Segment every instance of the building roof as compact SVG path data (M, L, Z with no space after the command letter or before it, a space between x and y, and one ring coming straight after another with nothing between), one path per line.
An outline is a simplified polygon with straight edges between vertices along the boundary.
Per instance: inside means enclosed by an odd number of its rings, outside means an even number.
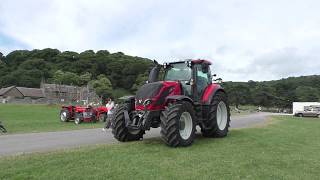
M0 96L4 95L4 94L13 88L15 86L9 86L11 87L1 88L0 91Z
M54 84L48 84L44 83L43 85L42 83L42 87L47 90L51 89L49 90L53 91L66 92L71 92L76 91L81 88L77 86L66 85Z
M24 95L22 96L29 97L37 97L41 98L45 97L42 90L38 88L33 88L19 87L15 87Z
M41 98L45 97L45 96L42 91L42 90L37 88L33 88L19 87L12 86L8 87L0 89L0 96L2 96L9 91L14 88L15 88L25 97L32 97Z

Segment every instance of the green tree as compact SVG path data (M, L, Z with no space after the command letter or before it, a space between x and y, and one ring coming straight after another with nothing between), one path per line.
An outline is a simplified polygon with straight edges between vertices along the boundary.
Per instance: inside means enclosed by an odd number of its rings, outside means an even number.
M97 77L97 80L92 80L90 83L90 84L95 90L98 96L99 95L104 101L107 98L112 96L112 90L113 90L111 81L104 75L102 74Z
M297 96L299 101L304 102L313 102L318 101L320 100L319 96L319 92L320 92L318 89L308 86L300 86L295 90L296 96Z
M131 89L131 91L136 92L144 83L145 85L145 83L148 79L148 75L146 74L140 74L136 79L134 84Z
M80 85L84 85L88 84L91 80L92 78L92 74L88 72L85 73L81 75L80 76Z
M76 74L71 72L64 72L60 70L59 70L55 72L53 76L53 81L58 84L75 85L79 85L80 81L80 77Z

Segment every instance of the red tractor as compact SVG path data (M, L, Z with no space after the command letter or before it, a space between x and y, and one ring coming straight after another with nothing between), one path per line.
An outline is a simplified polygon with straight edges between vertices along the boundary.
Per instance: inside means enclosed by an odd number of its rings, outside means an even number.
M66 122L70 120L74 120L75 124L79 124L82 122L96 122L97 120L101 121L105 121L106 119L108 109L107 108L103 106L96 108L94 108L90 106L86 107L78 106L62 106L62 110L60 112L60 119L62 122Z
M163 65L158 64L150 71L148 82L138 90L135 96L131 96L126 98L125 102L116 109L111 124L113 134L116 139L122 142L142 139L147 129L161 127L161 139L168 145L174 147L191 145L195 137L196 126L200 126L202 135L206 137L226 137L230 123L230 112L227 95L223 88L219 84L213 83L210 68L211 62L204 60L186 60L186 61L167 63ZM163 77L158 77L161 70L165 71Z

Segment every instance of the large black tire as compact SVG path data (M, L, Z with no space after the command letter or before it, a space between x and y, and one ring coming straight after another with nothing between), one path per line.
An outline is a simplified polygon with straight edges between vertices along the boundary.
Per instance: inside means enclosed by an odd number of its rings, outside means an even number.
M60 121L63 122L68 122L70 118L70 114L68 110L66 109L62 109L60 112Z
M124 114L125 110L127 110L129 114L132 110L132 107L130 107L130 104L125 104L121 105L117 108L115 113L111 121L112 121L111 125L112 129L112 133L117 140L121 142L134 141L135 141L139 140L143 138L144 131L142 130L131 130L126 127L125 118Z
M181 103L174 104L168 107L163 111L162 112L160 116L161 124L160 122L161 130L161 137L164 142L168 145L172 147L184 146L188 146L192 144L194 140L195 137L196 123L195 113L192 105L188 102L179 102ZM186 138L187 137L183 138L180 132L181 127L182 128L184 129L186 125L182 125L180 122L181 115L185 112L189 113L191 118L192 124L190 136Z
M217 93L213 98L212 103L211 101L211 106L209 110L208 120L204 123L204 128L202 125L201 127L201 131L203 136L206 137L223 137L227 136L229 127L230 127L230 110L227 97L225 93L223 92L217 92ZM220 102L222 102L225 104L227 113L227 119L225 127L222 129L220 128L218 124L218 120L217 116L218 106Z
M0 124L0 132L4 133L8 132L7 131L4 126Z
M83 118L81 113L75 113L75 118L74 123L78 125L79 124L82 122L82 118Z

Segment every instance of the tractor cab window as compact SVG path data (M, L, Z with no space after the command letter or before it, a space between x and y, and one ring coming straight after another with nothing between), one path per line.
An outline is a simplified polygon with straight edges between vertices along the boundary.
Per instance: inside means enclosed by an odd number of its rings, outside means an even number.
M200 64L196 64L198 65L195 65L196 73L196 80L197 96L199 100L201 98L203 93L204 93L205 88L211 83L211 75L210 70L208 65L204 66Z
M186 65L188 64L182 63L173 63L175 64L170 64L170 68L169 66L165 74L164 80L167 81L178 81L176 80L183 81L189 81L191 78L192 73L191 68Z
M176 63L170 64L170 65L166 70L164 78L164 81L179 81L181 82L184 95L192 97L191 96L192 93L191 88L190 81L192 77L192 70L191 68L187 66L187 64L183 62L184 63Z

